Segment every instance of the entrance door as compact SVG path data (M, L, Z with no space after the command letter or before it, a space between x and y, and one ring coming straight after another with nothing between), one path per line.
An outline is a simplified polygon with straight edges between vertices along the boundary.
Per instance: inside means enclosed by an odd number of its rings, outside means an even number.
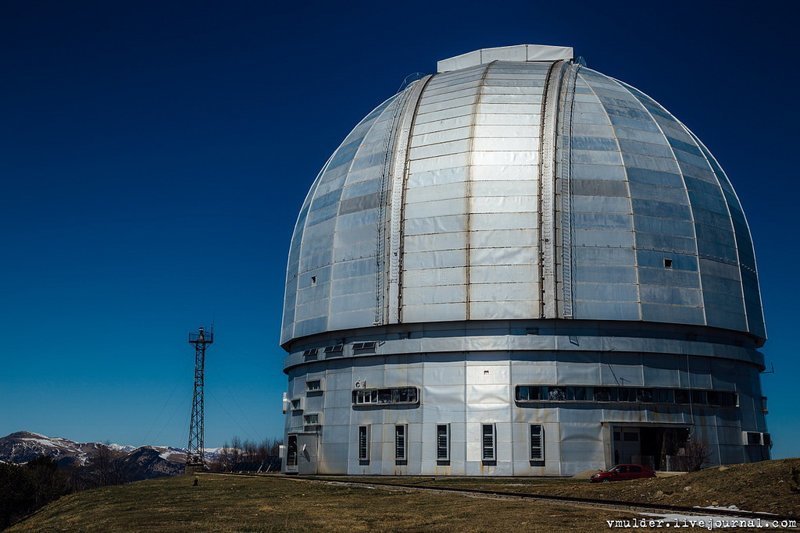
M288 435L287 441L286 472L289 473L298 473L298 439L297 435Z
M318 473L318 459L317 452L318 434L302 434L298 436L297 444L298 450L297 469L298 473L307 475Z
M615 464L627 464L639 462L641 455L641 450L640 433L639 428L618 427L613 430L614 436L614 460Z

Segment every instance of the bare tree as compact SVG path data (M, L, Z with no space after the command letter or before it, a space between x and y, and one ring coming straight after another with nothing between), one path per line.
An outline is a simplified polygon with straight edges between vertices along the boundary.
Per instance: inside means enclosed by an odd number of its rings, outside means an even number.
M698 471L707 463L711 456L710 449L706 440L690 438L685 445L685 453L687 460L687 467L689 471Z

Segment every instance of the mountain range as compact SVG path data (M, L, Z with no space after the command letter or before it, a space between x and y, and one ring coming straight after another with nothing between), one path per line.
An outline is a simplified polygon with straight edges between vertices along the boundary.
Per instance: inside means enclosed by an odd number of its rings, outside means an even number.
M130 481L173 475L183 473L186 454L186 449L163 446L144 446L138 447L123 445L92 442L88 443L80 443L60 437L50 437L26 431L19 431L0 438L0 462L22 464L44 455L53 458L61 468L68 469L94 466L101 461L110 461L125 480ZM219 456L220 448L206 449L206 460L213 463Z

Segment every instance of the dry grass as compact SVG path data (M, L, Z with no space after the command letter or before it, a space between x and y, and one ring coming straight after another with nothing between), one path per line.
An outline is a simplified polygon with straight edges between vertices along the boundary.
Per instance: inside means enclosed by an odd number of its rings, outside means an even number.
M602 499L624 502L654 503L683 506L726 506L735 505L740 509L800 517L800 493L792 490L792 467L800 469L800 458L794 458L712 468L677 476L610 483L592 484L585 479L511 478L496 479L474 478L371 478L377 481L499 490L503 491Z
M192 486L192 477L177 477L93 490L67 496L47 506L31 518L11 528L11 532L32 531L142 531L310 531L469 531L514 530L540 531L565 530L596 531L609 529L604 520L634 517L631 512L507 499L475 498L454 494L374 489L295 480L281 476L249 477L201 475L198 487Z
M624 511L531 501L470 497L457 494L375 489L361 486L309 482L280 476L252 477L201 475L199 486L192 486L192 477L175 477L89 491L64 497L8 531L84 531L88 532L143 531L349 531L460 531L519 530L536 531L569 530L592 531L609 530L605 520L630 518L636 515ZM741 509L800 516L800 494L791 490L791 467L800 468L800 459L789 459L711 469L674 477L592 485L585 480L536 478L493 479L477 478L374 478L378 481L493 489L505 491L597 498L626 502L659 503L687 506L735 505Z

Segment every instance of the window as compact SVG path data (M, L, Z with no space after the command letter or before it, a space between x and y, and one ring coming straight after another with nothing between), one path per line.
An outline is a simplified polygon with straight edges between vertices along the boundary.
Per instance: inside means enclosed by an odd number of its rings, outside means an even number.
M343 344L338 344L336 345L329 345L324 348L324 352L326 355L333 356L342 355L343 351Z
M291 405L291 409L294 411L299 411L303 410L303 403L302 398L294 398L290 400Z
M395 461L402 462L406 461L407 433L407 425L395 425Z
M564 387L551 386L547 388L548 392L548 399L552 401L561 401L566 400L566 392Z
M619 401L626 402L635 402L637 398L637 389L633 388L623 387L618 388Z
M595 401L616 401L617 397L616 390L608 387L594 387L594 397Z
M690 404L690 391L683 389L675 389L675 395L676 403L681 404Z
M567 400L576 401L585 401L590 400L593 396L592 387L567 387Z
M319 424L319 414L317 413L313 413L311 414L305 414L304 417L304 424L309 425L315 425Z
M482 424L482 461L496 461L495 445L496 443L495 432L495 424Z
M544 453L543 430L542 425L536 424L530 424L530 459L533 461L544 461Z
M306 358L316 358L318 354L318 349L316 348L312 348L310 349L306 349L302 355Z
M653 389L652 396L652 401L656 403L674 403L674 392L670 389Z
M306 384L306 389L308 392L312 392L321 391L322 389L321 384L321 380L320 379L316 379L316 380L307 381Z
M515 401L520 404L539 402L625 402L651 404L685 404L705 405L717 407L737 407L739 403L737 393L729 391L720 391L704 389L691 389L618 386L614 387L604 386L592 387L584 386L536 385L529 384L515 386ZM766 397L763 397L761 407L766 413Z
M663 263L664 261L664 268L671 269L673 265L673 260L670 258L664 258Z
M369 426L358 426L358 457L359 461L364 462L369 462Z
M707 404L706 391L700 390L691 390L692 399L692 403L699 405L703 405Z
M352 391L352 404L357 405L406 404L419 404L418 388L414 387L400 387L398 388L372 389L356 389Z
M630 467L630 471L634 473L638 473L642 471L642 467L638 466L635 465Z
M771 446L771 437L769 433L762 433L763 445L769 447Z
M760 445L761 443L761 434L757 432L746 432L747 440L747 444L750 445Z
M766 414L768 413L767 402L767 397L762 395L761 400L761 409L762 413Z
M376 349L377 343L374 341L369 341L365 342L357 342L352 345L354 353L374 353Z
M653 390L648 388L641 388L637 390L637 401L644 403L653 403Z
M525 385L516 387L516 401L535 401L543 399L543 397L541 394L541 387L537 386L526 386Z
M449 453L450 443L450 428L449 424L440 424L436 426L437 436L436 441L437 451L437 461L449 461L450 457Z

